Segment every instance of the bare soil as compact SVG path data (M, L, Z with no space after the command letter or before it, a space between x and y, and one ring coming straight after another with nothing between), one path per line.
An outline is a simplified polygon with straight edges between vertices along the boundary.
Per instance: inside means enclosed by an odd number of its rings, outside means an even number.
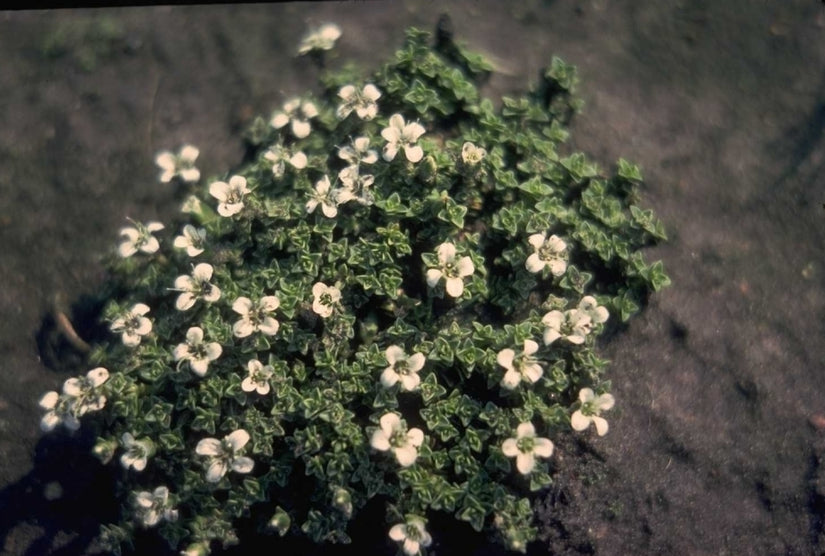
M102 281L100 255L112 249L125 218L168 220L178 208L171 189L158 183L153 154L189 141L202 149L199 165L205 177L218 175L242 160L241 130L255 114L268 114L288 96L312 88L317 74L293 53L307 26L333 20L344 29L337 56L371 69L400 46L407 25L432 28L442 10L451 13L457 37L493 58L498 68L484 92L492 98L523 90L555 53L579 67L585 109L574 121L571 148L582 149L607 168L620 156L641 164L647 179L644 200L666 223L671 240L648 254L663 260L674 285L658 294L626 330L604 342L617 402L607 437L569 435L557 438L556 483L536 505L542 539L530 546L530 554L668 555L825 555L825 204L825 4L811 0L607 0L502 2L466 0L443 3L401 0L394 2L162 7L0 13L0 336L0 552L4 555L86 554L99 522L117 509L109 495L111 480L81 448L90 439L40 435L38 398L64 380L66 366L52 356L59 339L49 316L56 302L78 308L72 318L83 322L83 301ZM500 554L500 550L463 531L438 524L432 554ZM378 512L361 518L354 547L329 552L392 555ZM318 549L300 543L281 547L284 554L308 554ZM259 553L250 544L234 552ZM58 484L63 496L47 500Z

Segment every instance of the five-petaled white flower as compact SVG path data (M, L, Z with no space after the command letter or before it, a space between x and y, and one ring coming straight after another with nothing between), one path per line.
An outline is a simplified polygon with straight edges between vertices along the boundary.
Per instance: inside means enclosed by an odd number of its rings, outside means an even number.
M324 318L331 316L333 312L336 303L340 302L341 296L341 292L336 286L328 286L321 282L319 282L313 285L312 292L314 298L312 308L314 312Z
M245 429L238 429L220 440L213 438L208 438L200 440L196 447L196 454L208 457L208 464L206 476L206 480L213 483L218 482L226 473L230 469L238 473L250 473L254 466L254 461L248 457L238 455L251 438Z
M413 464L417 458L418 448L422 445L424 438L423 431L417 428L413 428L408 431L403 421L394 413L386 413L379 420L380 428L375 431L371 438L371 446L375 449L381 451L392 450L401 467L407 467Z
M120 461L125 470L131 467L137 471L143 471L146 467L149 458L154 454L155 450L154 443L148 438L135 439L131 433L125 432L121 437L121 444L125 451L121 456Z
M487 151L483 148L478 147L471 142L465 142L462 147L462 161L468 166L474 166L481 162L486 157Z
M354 85L346 85L340 89L338 95L344 102L336 109L336 114L339 119L344 119L354 110L359 118L367 121L371 120L377 115L378 107L376 102L381 96L379 89L372 84L367 84L360 92Z
M599 436L604 436L608 431L608 423L604 418L600 416L601 412L611 409L615 403L615 399L611 394L607 393L602 394L597 397L591 388L582 388L579 393L579 399L582 406L572 414L571 419L572 428L577 431L584 431L593 423Z
M173 353L174 360L178 362L179 367L184 361L188 361L192 371L199 376L204 376L207 372L209 363L217 359L222 353L222 348L220 344L216 342L207 343L203 341L204 337L204 331L199 327L190 327L186 334L186 342L179 344L174 348Z
M128 347L137 347L141 342L142 337L147 335L152 331L153 327L151 320L144 316L151 310L146 304L138 303L113 321L110 327L111 332L121 333L122 343Z
M331 50L337 40L341 35L341 30L336 24L330 23L325 23L318 28L312 30L304 36L299 47L299 55L303 55L313 51Z
M242 382L241 387L243 391L248 392L257 391L258 394L265 395L270 392L270 386L269 379L273 376L274 368L270 365L263 365L258 359L252 359L247 363L248 375Z
M283 105L283 110L274 114L270 123L275 128L279 130L291 122L291 129L294 136L299 139L307 137L311 131L311 127L309 120L317 116L318 111L315 105L311 102L302 100L298 98L292 98Z
M393 540L402 544L402 548L404 553L409 556L415 556L419 554L421 547L427 547L431 545L432 541L431 535L426 531L424 522L421 518L415 517L408 517L406 523L393 525L389 531L389 537Z
M313 195L309 199L306 204L306 212L312 214L320 203L323 214L328 218L333 218L338 214L337 203L337 190L331 190L331 185L328 175L323 175L325 176L316 182Z
M168 488L164 486L156 487L152 492L146 491L142 491L135 494L134 506L135 516L142 526L147 527L151 527L156 525L163 520L171 522L176 521L178 517L178 510L172 508L169 502L169 492Z
M186 224L182 231L182 235L176 236L173 244L176 249L185 249L189 257L194 257L204 252L206 236L206 231L202 228L197 228L190 224Z
M597 300L591 296L584 296L578 304L578 310L583 312L589 316L593 325L601 324L607 321L609 317L609 311L603 306L599 306Z
M220 215L226 217L232 216L240 212L244 207L244 196L250 192L247 186L247 180L243 176L233 175L228 182L218 181L211 184L209 188L210 195L218 200L219 204L217 210Z
M505 456L516 458L516 466L519 472L524 475L531 473L535 466L535 456L546 458L551 456L554 449L554 445L549 439L545 438L536 437L535 429L531 422L520 423L517 428L516 437L507 439L502 444L501 449Z
M538 350L538 344L532 340L528 339L524 341L522 353L517 357L515 351L509 348L501 350L497 355L497 363L506 369L505 374L501 381L501 386L511 390L515 388L524 380L532 384L538 381L543 376L543 370L541 366L532 355Z
M576 309L571 309L563 312L556 310L550 311L543 316L542 323L546 326L543 335L545 345L550 345L558 339L562 337L569 342L573 344L583 344L591 329L591 318L583 311Z
M195 162L199 155L199 151L196 147L189 145L184 145L177 155L169 151L160 152L156 157L155 162L162 170L159 180L163 183L169 183L173 178L178 177L183 181L188 182L197 182L200 178L200 171L194 166Z
M285 172L287 161L293 167L298 170L306 168L308 161L307 157L304 152L300 151L292 152L286 147L280 144L275 144L270 147L264 155L265 159L272 163L272 170L273 176L278 179L282 178Z
M567 262L566 243L556 235L551 235L548 239L544 233L532 234L527 240L534 249L534 253L528 256L525 266L530 273L536 273L548 266L553 276L559 276L563 274L567 267Z
M340 158L346 161L352 166L359 166L361 163L366 164L374 164L378 159L378 152L369 148L370 141L368 137L356 137L352 142L352 146L347 145L339 148L338 154Z
M182 275L176 278L173 290L182 292L176 300L175 306L178 310L185 311L191 308L199 298L209 303L217 301L221 295L221 290L210 282L213 274L213 267L207 263L200 263L193 268L192 275Z
M414 163L420 161L423 156L423 150L420 146L415 144L420 137L425 133L425 128L417 122L406 123L402 115L395 114L389 118L389 126L383 129L381 133L382 137L388 142L384 147L383 152L383 156L386 161L392 161L395 157L399 149L403 149L407 160Z
M336 190L336 199L339 204L343 204L349 201L354 200L363 205L371 205L375 200L370 188L374 182L374 176L369 174L361 175L358 166L347 166L339 172L339 179L342 183L342 187Z
M243 317L233 325L233 333L236 337L243 338L259 331L268 336L276 334L279 329L279 322L269 314L273 312L281 305L278 296L265 296L254 302L247 297L241 296L236 299L232 306L232 310Z
M426 276L427 283L432 289L443 276L446 282L446 291L449 296L457 298L461 296L464 290L464 277L472 275L475 269L472 261L469 256L464 256L456 262L456 251L455 246L451 243L442 243L437 248L438 261L440 268L432 268L427 271Z
M145 225L136 221L134 226L125 227L120 230L120 235L125 238L118 248L118 252L121 257L127 258L140 251L146 254L154 254L159 248L159 242L151 233L164 229L164 225L159 222L151 222Z
M384 387L389 388L400 382L402 390L408 391L412 391L418 388L421 380L418 373L423 367L425 363L425 356L421 353L415 353L409 357L405 352L402 347L395 345L391 345L385 350L385 355L389 365L382 373L380 377L380 382Z

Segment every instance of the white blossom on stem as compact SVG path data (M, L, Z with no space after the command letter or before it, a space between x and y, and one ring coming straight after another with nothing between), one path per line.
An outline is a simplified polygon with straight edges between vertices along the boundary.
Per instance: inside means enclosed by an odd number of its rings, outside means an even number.
M265 395L269 393L271 388L269 381L274 372L274 368L270 365L263 365L258 359L252 359L247 363L248 375L242 382L241 387L243 391L248 392L256 391L259 395Z
M154 444L149 438L135 439L130 432L125 432L121 437L121 442L124 452L121 456L120 461L122 466L126 469L132 468L137 471L142 471L146 468L149 458L154 454L155 450Z
M232 310L242 316L240 320L235 322L233 326L233 334L237 337L243 338L259 331L268 336L276 334L280 326L279 322L271 315L280 305L280 299L276 296L265 296L254 302L249 298L242 296L235 300L232 306Z
M426 531L424 521L417 517L409 517L405 523L396 524L391 527L389 531L389 537L393 540L402 544L402 550L408 556L415 556L419 554L422 547L429 547L432 542L432 536Z
M361 164L374 164L378 159L378 154L376 150L369 148L370 140L368 137L356 137L352 142L352 146L339 147L338 156L352 166L358 166Z
M385 356L389 364L388 368L385 368L380 377L380 382L384 387L389 388L400 382L402 391L413 391L417 389L421 380L418 373L424 367L426 357L421 353L415 353L409 357L401 347L396 345L390 345L385 352Z
M532 384L538 381L543 376L543 369L536 359L532 355L537 352L539 345L534 341L529 339L524 341L522 353L516 355L515 351L509 348L501 350L497 355L497 360L498 364L505 368L506 372L501 381L501 386L511 390L517 387L523 379Z
M557 310L551 311L545 314L542 319L542 322L545 326L543 337L545 345L550 345L558 339L563 338L567 341L573 344L583 344L591 329L591 319L585 312L577 309L570 309L563 313Z
M486 149L478 147L471 142L465 142L462 147L462 161L468 166L474 166L481 162L485 158L487 153Z
M277 179L284 177L287 161L294 169L301 170L307 167L308 161L306 154L302 151L291 152L288 148L280 144L274 144L264 154L264 158L272 164L272 170L273 176Z
M341 300L341 292L336 286L328 286L318 281L312 288L312 293L314 298L312 308L314 312L323 318L327 318L332 315L335 305Z
M608 431L608 422L601 416L601 412L611 409L615 403L615 399L611 394L607 393L602 394L597 397L591 388L582 388L579 393L580 408L575 411L571 417L571 425L574 430L579 431L584 431L593 423L599 436L604 436Z
M343 204L351 200L354 200L363 205L371 205L375 200L370 188L374 182L374 176L367 174L361 176L359 166L348 166L340 171L338 176L343 186L336 191L336 199L339 204Z
M507 439L503 442L501 449L505 456L516 458L516 466L519 472L524 475L530 474L533 470L535 466L535 457L541 457L546 458L552 455L554 448L553 442L546 438L540 438L536 436L535 429L531 422L520 423L517 428L516 437Z
M178 518L178 511L171 506L169 499L169 492L168 488L164 486L156 487L152 492L147 491L143 491L135 493L134 504L135 517L140 524L145 527L152 527L163 521L175 522Z
M331 190L331 184L328 176L324 174L324 177L316 182L314 192L305 205L307 213L312 214L319 204L325 217L330 218L334 218L338 213L338 203L336 191Z
M432 268L427 271L426 276L427 284L432 288L439 282L442 277L445 278L447 294L455 298L460 297L464 289L464 278L473 274L475 268L469 256L464 256L456 261L456 247L451 243L442 243L437 248L438 263L440 268Z
M183 292L177 297L175 305L178 310L185 311L193 307L197 300L201 299L208 303L212 303L218 300L221 296L221 290L210 282L213 274L213 267L207 263L200 263L194 267L191 275L181 275L175 279L173 291Z
M303 37L298 51L299 55L303 55L313 51L322 51L331 50L334 46L336 41L341 35L341 31L337 24L331 23L322 24L318 29L313 29Z
M190 224L186 224L182 231L182 235L176 236L173 243L174 247L178 249L184 249L189 257L194 257L204 252L206 237L206 232L204 228L197 228Z
M578 310L583 312L590 317L592 324L596 325L601 324L607 321L609 317L609 312L604 306L600 306L595 298L591 296L584 296L578 304Z
M159 248L159 243L152 233L164 229L164 225L159 222L150 222L144 225L138 222L134 222L134 226L125 227L120 230L120 234L124 239L118 247L118 253L121 257L126 258L130 257L139 251L146 254L154 254Z
M416 122L406 123L402 115L398 114L394 114L390 118L388 127L383 129L381 133L382 137L387 141L383 151L383 156L386 161L392 161L395 157L399 149L403 149L406 157L408 161L415 163L419 161L423 158L423 149L415 142L425 133L425 129L420 123Z
M186 341L176 346L173 351L174 360L177 361L179 366L184 362L188 362L191 369L197 376L204 376L208 370L209 363L219 358L222 353L222 346L216 342L204 343L204 331L199 327L190 327L186 334Z
M401 467L407 467L413 464L417 458L418 448L422 445L424 438L423 431L417 428L407 430L406 426L396 413L386 413L379 420L380 428L375 431L371 438L371 446L375 449L381 451L392 451Z
M345 119L351 112L355 111L358 117L362 120L370 121L377 115L378 111L377 101L381 96L379 89L372 84L367 84L360 92L354 85L346 85L340 89L338 95L344 102L336 109L336 114L339 119Z
M244 196L250 192L247 186L247 180L243 176L233 175L228 182L218 181L210 184L209 191L210 195L219 201L217 210L220 215L224 217L230 217L240 212L244 207Z
M291 123L291 129L294 136L299 139L307 137L311 131L311 127L309 120L317 116L318 111L314 103L296 98L292 98L283 105L283 110L275 113L272 118L270 124L278 130Z
M153 327L152 321L145 316L150 310L147 304L137 303L124 313L113 321L109 329L115 333L120 333L123 344L129 347L136 347L141 343L142 337L147 335L152 331Z
M196 447L196 454L207 457L207 466L206 481L214 483L219 482L229 469L242 474L251 472L254 466L254 462L251 458L239 455L251 437L244 429L239 429L226 436L221 440L214 438L208 438L200 440Z
M551 235L548 239L544 233L532 234L527 240L534 249L534 253L528 256L525 266L530 273L537 273L548 266L553 276L561 276L565 271L567 267L567 246L565 242L556 235Z
M159 179L163 183L169 183L173 178L178 177L185 182L197 182L200 178L200 171L194 166L195 162L199 155L199 150L195 147L191 145L184 145L177 155L169 151L162 151L156 156L155 163L161 168L162 172Z

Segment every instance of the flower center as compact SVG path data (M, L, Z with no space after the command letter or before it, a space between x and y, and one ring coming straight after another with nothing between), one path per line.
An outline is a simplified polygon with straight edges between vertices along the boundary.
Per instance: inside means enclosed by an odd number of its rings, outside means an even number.
M523 453L532 453L534 449L535 445L535 441L533 437L524 437L517 440L517 448Z
M550 261L555 260L560 258L560 253L547 244L544 244L538 251L539 258L545 261Z
M324 292L326 293L321 294L319 298L320 303L324 305L331 306L333 303L331 294L328 293L328 292Z
M400 448L406 446L407 442L407 434L405 430L401 429L396 429L391 435L389 441L391 446L395 448Z
M458 277L458 268L454 261L449 261L444 264L444 274L451 278Z
M417 527L408 525L405 528L406 538L412 541L419 542L423 537L423 536Z
M395 367L395 371L399 374L405 376L411 374L411 370L410 370L408 362L405 358L396 362Z

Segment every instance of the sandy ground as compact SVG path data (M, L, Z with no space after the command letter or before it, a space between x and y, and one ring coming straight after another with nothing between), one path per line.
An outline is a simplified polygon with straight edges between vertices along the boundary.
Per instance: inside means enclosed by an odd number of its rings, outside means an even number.
M47 318L57 296L74 303L101 283L99 256L112 248L126 217L167 220L176 209L171 189L158 184L153 154L189 141L201 149L200 167L205 176L220 174L241 160L240 131L254 114L267 114L291 94L307 90L315 81L315 70L291 56L307 26L335 20L344 31L337 53L370 69L400 46L405 26L433 27L441 10L451 12L457 36L493 59L499 68L485 91L491 97L522 90L554 53L579 66L585 110L574 122L572 147L586 151L607 168L620 156L641 163L648 182L643 199L664 221L672 239L649 254L663 260L673 281L628 328L604 345L618 403L606 438L558 438L557 480L538 511L543 540L531 547L531 554L825 555L825 294L823 290L825 214L825 4L811 0L563 0L521 2L488 1L294 4L0 13L0 316L0 547L3 555L83 554L100 517L112 510L94 464L64 442L40 438L38 398L66 376L47 356L54 332ZM42 497L47 483L58 480L63 497L51 502ZM433 554L468 553L445 541ZM496 550L477 543L476 554L495 554Z

